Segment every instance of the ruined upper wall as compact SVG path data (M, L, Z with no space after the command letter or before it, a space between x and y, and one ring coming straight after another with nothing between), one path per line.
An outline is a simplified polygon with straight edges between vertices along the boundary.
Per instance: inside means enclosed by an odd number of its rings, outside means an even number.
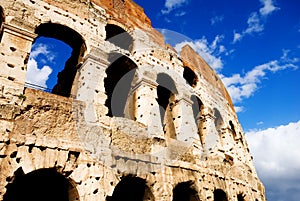
M235 111L234 108L232 101L228 92L222 81L216 73L205 61L200 55L193 50L190 46L187 45L182 48L180 55L183 61L184 66L188 66L199 73L204 79L217 89L218 89L223 96L228 102L232 110Z

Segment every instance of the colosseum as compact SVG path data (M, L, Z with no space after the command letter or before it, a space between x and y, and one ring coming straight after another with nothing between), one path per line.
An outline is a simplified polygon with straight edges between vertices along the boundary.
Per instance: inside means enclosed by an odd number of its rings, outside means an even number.
M84 201L124 201L266 201L264 187L257 175L241 126L238 121L232 102L221 80L208 64L188 44L178 53L165 42L163 35L153 28L149 19L144 13L143 9L131 0L2 0L0 4L0 175L0 200L9 201L31 200ZM58 75L57 83L51 91L40 90L26 83L27 66L32 46L37 38L44 36L66 42L72 49L72 54L65 64L64 68Z

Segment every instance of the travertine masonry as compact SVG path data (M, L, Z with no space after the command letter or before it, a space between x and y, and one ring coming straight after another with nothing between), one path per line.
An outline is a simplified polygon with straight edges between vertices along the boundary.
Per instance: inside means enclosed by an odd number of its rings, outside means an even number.
M7 0L0 3L0 200L55 200L106 201L128 200L175 201L179 200L200 201L234 201L265 201L264 187L257 176L248 147L228 93L218 76L190 46L184 46L178 56L173 48L166 44L162 35L151 27L151 23L140 7L130 0ZM73 48L72 55L66 63L64 70L58 76L58 82L51 93L31 88L25 81L28 60L33 42L40 36L51 37L65 42Z

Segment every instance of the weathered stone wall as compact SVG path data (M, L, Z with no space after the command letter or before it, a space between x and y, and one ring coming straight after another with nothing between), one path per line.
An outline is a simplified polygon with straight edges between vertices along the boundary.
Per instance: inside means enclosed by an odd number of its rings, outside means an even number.
M242 200L236 196L241 195L245 201L265 201L264 188L257 176L249 150L229 96L220 79L198 54L186 45L178 56L170 46L164 44L162 35L152 28L150 21L139 6L128 0L101 0L93 1L77 0L73 1L63 0L7 0L0 3L4 14L1 18L0 47L0 199L9 200L9 191L18 191L14 185L18 178L43 169L53 169L66 178L70 183L68 190L69 200L117 200L116 195L123 181L144 182L145 188L141 200L176 200L177 187L184 183L190 191L185 200L222 200L216 195L219 190L226 193L227 200ZM35 39L41 35L41 29L47 31L42 33L66 42L76 49L73 60L61 75L57 91L67 82L72 85L70 94L66 97L25 87L25 79L30 49ZM107 24L116 25L128 33L132 39L129 49L124 49L106 39ZM114 92L120 87L128 86L125 102L120 95L109 92L110 85L115 85ZM184 67L190 68L195 74L194 85L189 85L184 76ZM115 115L113 106L108 105L108 100L121 106L125 114ZM50 30L57 24L64 28L70 36L57 35L55 30ZM74 77L66 79L68 72L74 72ZM172 81L165 83L159 77L164 77ZM71 37L77 38L77 42L72 43ZM120 78L129 77L124 82ZM161 111L162 106L166 112Z

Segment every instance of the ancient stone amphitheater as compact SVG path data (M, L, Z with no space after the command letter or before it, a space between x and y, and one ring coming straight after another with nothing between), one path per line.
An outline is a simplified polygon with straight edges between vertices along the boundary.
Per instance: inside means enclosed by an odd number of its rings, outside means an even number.
M163 36L153 28L143 9L130 0L1 0L0 5L0 161L0 200L11 201L27 200L98 201L117 201L122 200L143 201L265 201L264 187L258 179L246 141L229 96L219 77L191 47L184 45L179 54L169 45L165 44ZM39 90L25 82L28 62L32 45L39 36L58 39L72 47L72 54L59 74L57 83L51 92Z

